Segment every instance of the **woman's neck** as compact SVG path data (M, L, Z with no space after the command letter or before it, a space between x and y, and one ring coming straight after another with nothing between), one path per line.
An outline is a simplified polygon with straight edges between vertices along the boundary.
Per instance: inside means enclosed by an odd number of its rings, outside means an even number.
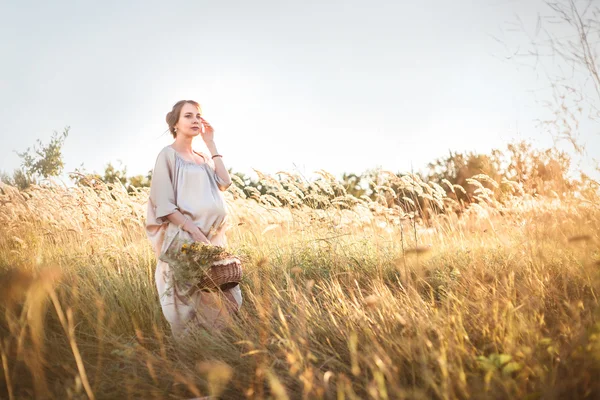
M172 145L172 147L176 149L178 152L186 154L193 154L192 143L192 138L188 138L181 136L182 137L177 137L176 136L175 141Z

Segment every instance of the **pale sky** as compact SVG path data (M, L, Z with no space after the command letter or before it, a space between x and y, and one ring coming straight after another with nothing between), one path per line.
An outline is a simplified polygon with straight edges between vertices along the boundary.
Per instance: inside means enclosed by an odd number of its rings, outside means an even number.
M0 170L10 172L21 163L14 150L22 151L39 139L47 143L53 131L72 127L64 148L65 170L70 172L83 163L87 171L103 172L106 163L121 160L131 174L144 174L153 167L158 151L172 142L164 117L177 100L194 99L202 104L205 118L215 127L215 140L227 166L246 173L252 168L273 173L279 170L311 172L322 168L336 174L382 167L396 172L422 169L435 158L447 155L449 150L486 152L516 138L532 140L537 146L551 146L551 137L535 124L549 112L540 105L547 83L531 69L507 58L511 51L529 43L525 34L512 30L517 15L529 29L534 31L538 13L549 14L541 0L319 1L83 1L0 1ZM589 154L600 154L600 133L592 132L597 126L582 133ZM194 148L206 151L199 137ZM507 42L506 47L493 38Z

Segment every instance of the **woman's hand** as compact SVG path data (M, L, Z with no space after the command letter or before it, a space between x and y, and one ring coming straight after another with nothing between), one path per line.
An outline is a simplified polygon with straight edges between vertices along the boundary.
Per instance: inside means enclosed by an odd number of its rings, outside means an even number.
M203 141L207 144L208 144L214 141L214 129L204 118L200 117L201 122L203 129L201 130L201 134Z
M209 244L210 246L211 242L208 239L196 225L188 221L188 222L184 228L190 235L195 242L199 242Z

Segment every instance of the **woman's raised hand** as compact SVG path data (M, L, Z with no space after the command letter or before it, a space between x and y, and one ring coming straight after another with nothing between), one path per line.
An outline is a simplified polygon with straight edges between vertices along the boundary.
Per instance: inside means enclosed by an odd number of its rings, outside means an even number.
M214 129L204 118L200 117L201 123L203 128L201 131L201 135L204 142L207 143L212 142L214 139Z

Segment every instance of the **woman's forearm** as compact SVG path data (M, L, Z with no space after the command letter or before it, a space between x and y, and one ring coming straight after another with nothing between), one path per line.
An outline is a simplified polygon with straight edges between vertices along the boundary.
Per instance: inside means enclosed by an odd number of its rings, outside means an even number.
M217 175L225 184L227 186L231 185L232 181L228 171L224 164L222 157L214 157L213 160L215 167L215 172ZM216 145L214 141L206 144L212 156L219 154L217 150Z
M184 216L178 209L176 211L166 216L169 221L175 225L188 232L191 233L195 226L192 221L190 221L188 217Z
M189 233L193 240L197 242L203 242L209 244L211 244L210 240L207 237L194 223L185 216L178 210L166 216L167 219L172 223L178 226L185 231Z

